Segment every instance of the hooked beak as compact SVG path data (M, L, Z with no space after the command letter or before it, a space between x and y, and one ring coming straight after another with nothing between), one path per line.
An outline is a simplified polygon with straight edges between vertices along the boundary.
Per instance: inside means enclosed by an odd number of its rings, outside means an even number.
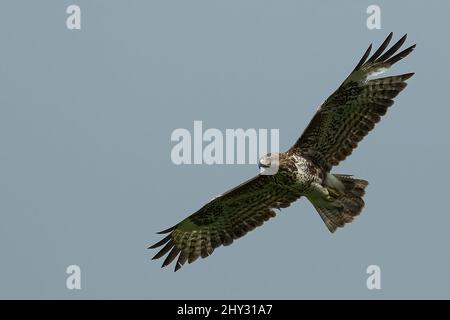
M258 162L258 167L259 169L264 168L269 168L270 166L271 165L265 164L260 163L262 162Z

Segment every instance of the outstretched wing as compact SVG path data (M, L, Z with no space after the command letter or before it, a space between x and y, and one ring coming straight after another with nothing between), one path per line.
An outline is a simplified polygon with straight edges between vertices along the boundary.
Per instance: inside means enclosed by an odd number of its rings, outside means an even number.
M187 261L190 263L194 261L200 256L204 258L210 255L220 245L230 245L234 240L243 236L275 215L274 209L287 207L301 196L299 192L290 188L288 184L280 183L278 175L259 175L213 199L199 210L176 225L159 234L169 233L166 237L151 247L152 249L165 245L152 259L157 259L170 252L161 266L163 267L169 264L178 256L177 262L175 266L175 272Z
M309 156L326 170L330 170L332 166L336 165L350 155L357 145L369 132L386 112L388 108L394 103L393 98L397 96L407 85L405 81L415 73L409 73L400 75L368 80L368 76L374 76L384 71L413 51L415 44L398 53L397 52L406 40L406 34L386 52L385 51L392 37L391 32L377 51L368 59L372 46L371 44L353 71L342 84L320 107L300 138L289 151Z

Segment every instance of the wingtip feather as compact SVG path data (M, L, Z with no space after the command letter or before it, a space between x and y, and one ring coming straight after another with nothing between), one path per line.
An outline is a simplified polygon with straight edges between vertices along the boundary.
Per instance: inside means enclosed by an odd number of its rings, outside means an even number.
M166 258L163 263L163 266L166 266L170 264L180 252L181 250L176 247L178 246L174 246Z
M393 54L394 55L397 50L403 45L406 40L407 35L406 34L398 40L394 45L378 58L374 61L379 62L383 62L390 58Z
M399 53L385 61L386 64L391 65L406 57L413 51L416 46L416 44L413 45L403 50Z
M356 66L353 71L355 71L359 69L366 61L368 57L370 54L372 47L372 42L366 50L364 54Z
M383 52L389 44L393 36L393 32L390 32L389 34L380 46L376 51L367 61L367 63L371 63L375 61Z
M169 241L160 251L156 253L156 255L151 259L153 260L158 259L164 255L171 249L173 250L174 244L172 241Z
M171 240L171 234L170 234L158 242L154 244L147 248L150 249L154 249L163 245L167 242Z
M410 72L412 73L407 73L403 75L403 79L404 81L410 79L414 74L415 76L415 72Z
M173 226L169 228L162 231L157 232L157 234L165 234L170 232L174 230L177 226L176 224L175 226Z

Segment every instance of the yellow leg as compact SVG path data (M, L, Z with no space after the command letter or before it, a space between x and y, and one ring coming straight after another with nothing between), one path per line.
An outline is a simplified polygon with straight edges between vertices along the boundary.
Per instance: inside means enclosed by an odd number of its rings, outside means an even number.
M334 198L338 198L340 196L339 192L335 189L331 187L327 187L327 189L330 195Z

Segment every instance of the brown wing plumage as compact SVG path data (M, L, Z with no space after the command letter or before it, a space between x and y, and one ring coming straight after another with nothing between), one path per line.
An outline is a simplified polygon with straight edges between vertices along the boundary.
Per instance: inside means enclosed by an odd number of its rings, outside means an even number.
M299 192L289 187L289 183L283 182L280 176L259 175L213 199L199 210L173 227L163 231L159 234L169 233L166 237L151 247L152 249L165 245L152 259L157 259L169 253L161 266L163 267L169 264L178 256L175 268L176 272L187 260L190 264L199 257L206 258L218 247L222 245L230 245L234 240L243 236L248 232L261 225L276 214L273 209L287 207L301 196Z
M415 44L398 53L397 52L406 40L406 34L388 50L385 51L392 37L391 32L378 50L368 59L372 45L370 45L360 61L352 72L342 84L320 107L300 138L289 151L296 152L309 156L317 163L327 170L336 165L350 155L357 145L369 132L386 112L388 108L394 103L393 99L408 85L405 81L411 77L413 73L368 80L368 77L384 71L413 51Z

